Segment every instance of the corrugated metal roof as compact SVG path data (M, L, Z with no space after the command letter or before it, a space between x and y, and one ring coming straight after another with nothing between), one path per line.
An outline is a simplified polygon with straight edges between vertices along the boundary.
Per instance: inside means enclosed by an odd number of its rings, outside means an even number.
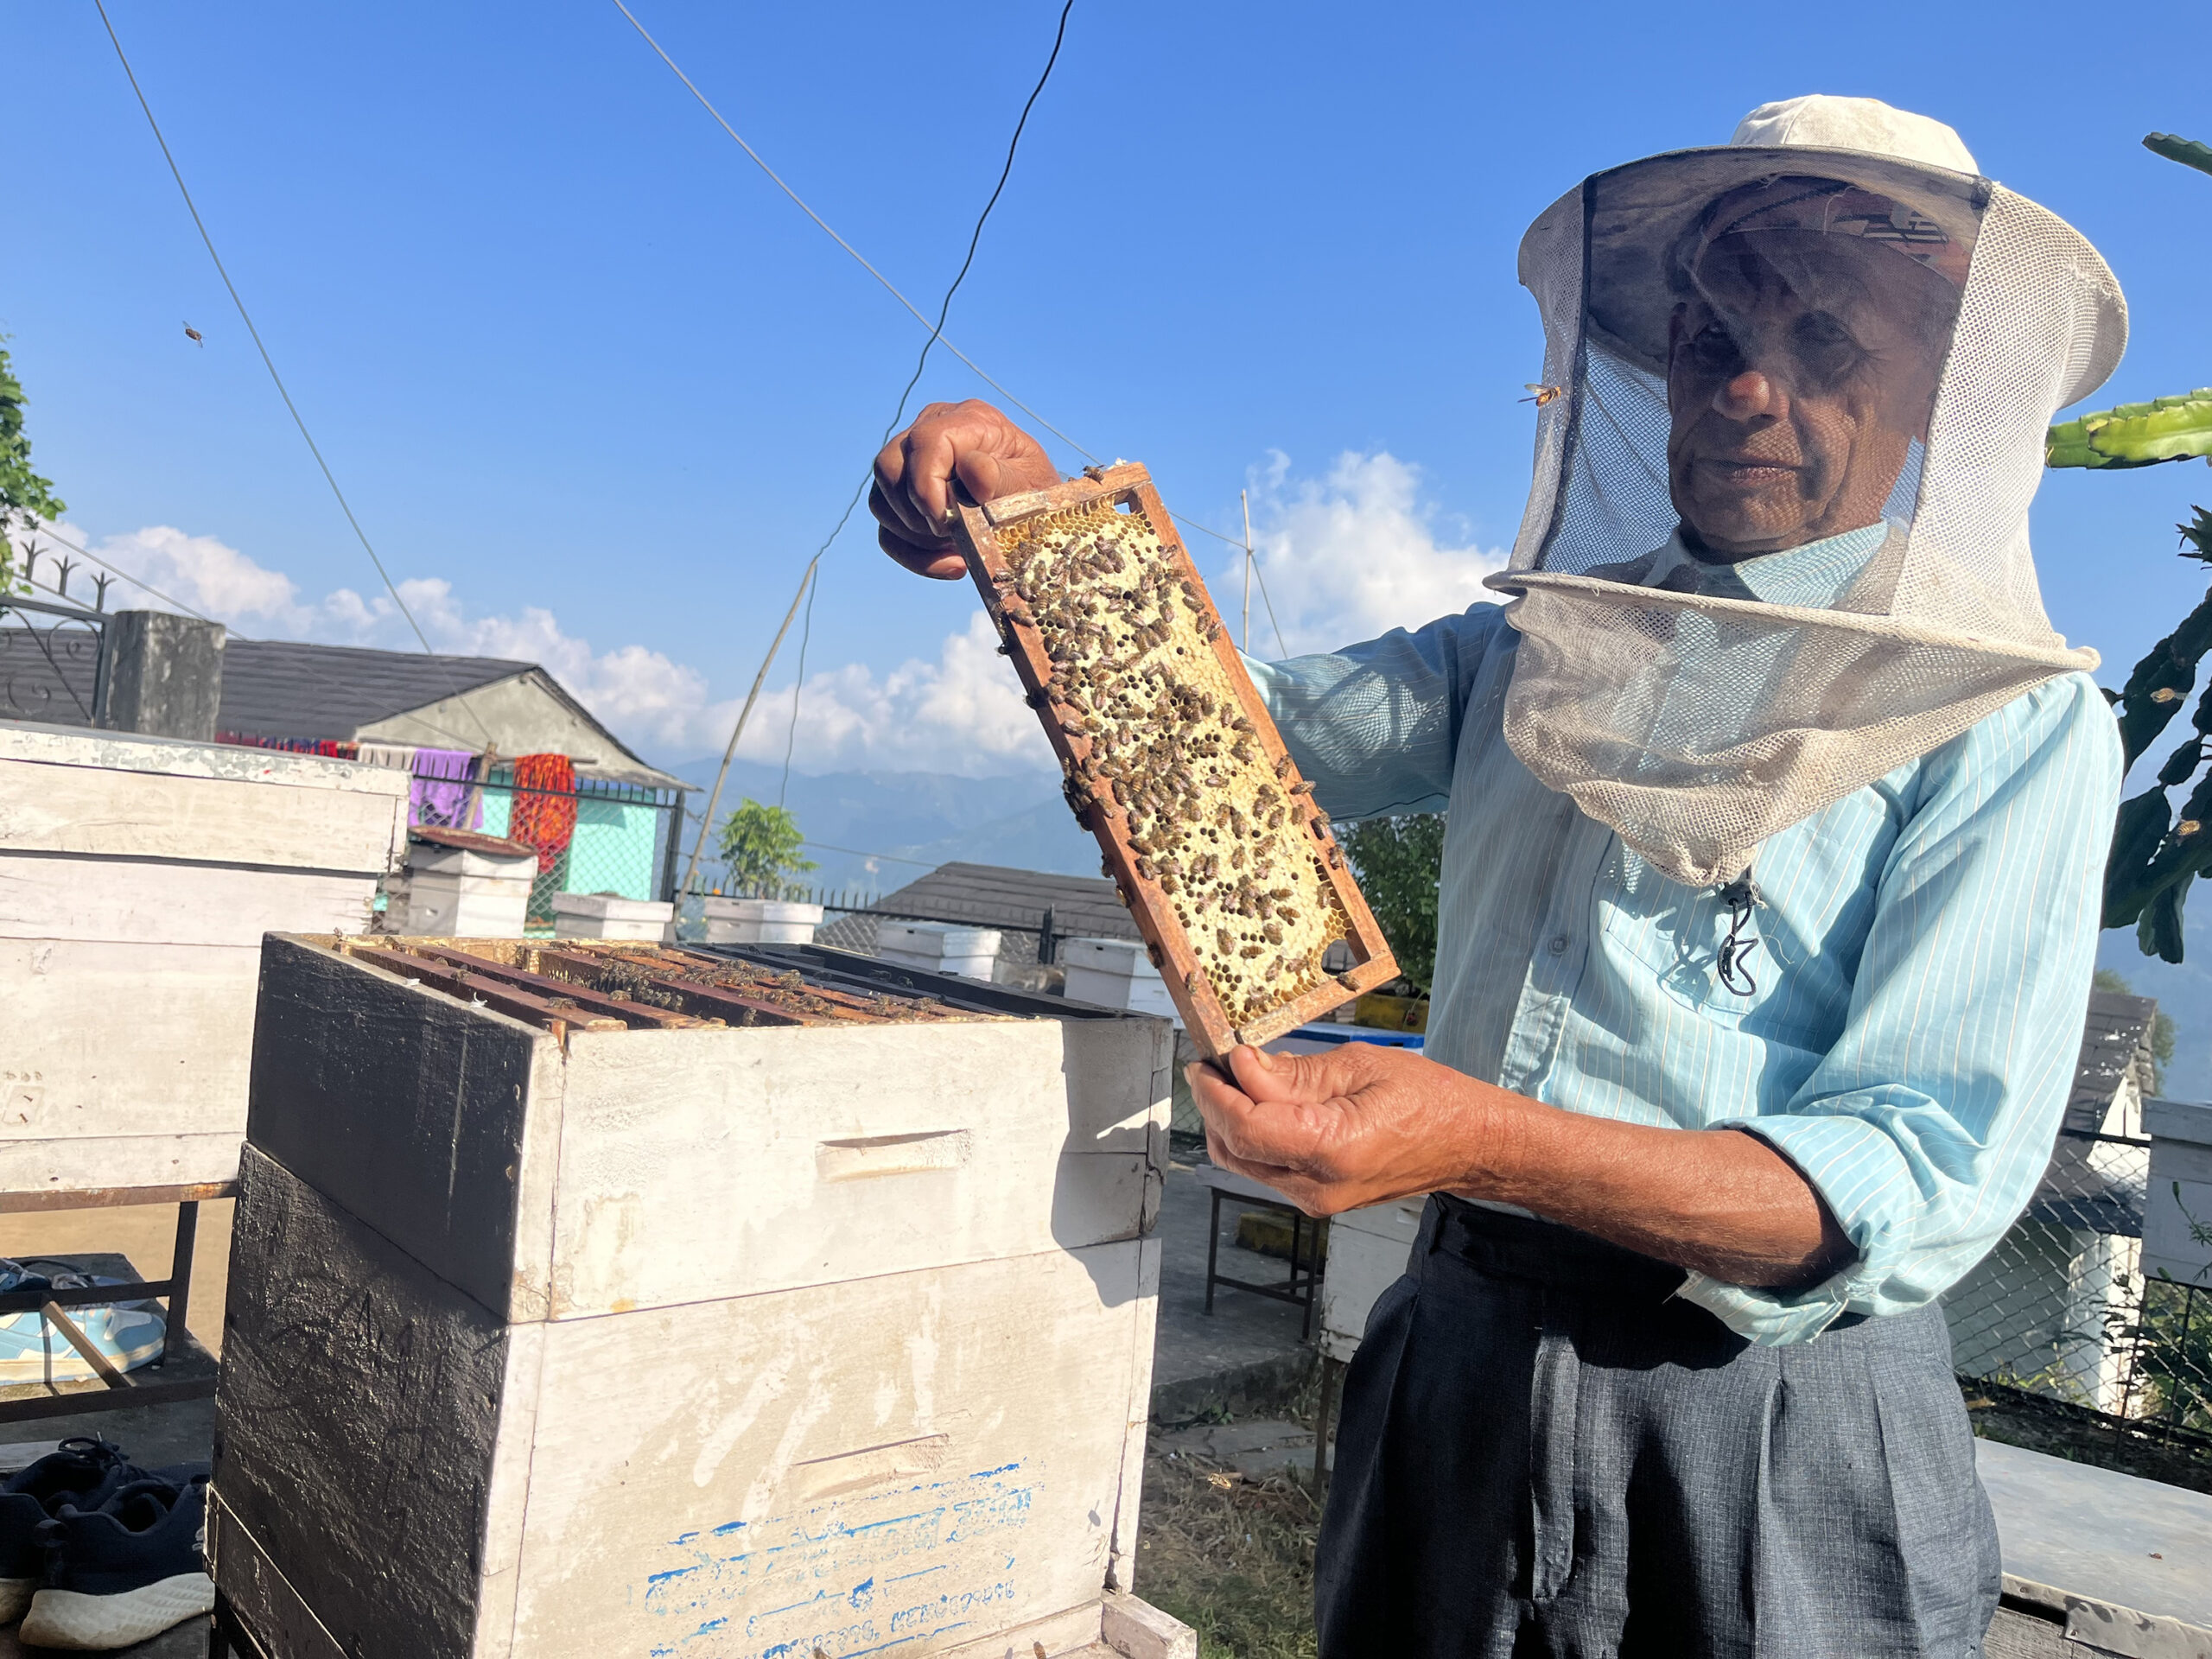
M226 645L219 723L221 729L263 737L349 740L364 726L490 683L529 672L536 665L524 661L376 650L297 642L251 640L232 635Z

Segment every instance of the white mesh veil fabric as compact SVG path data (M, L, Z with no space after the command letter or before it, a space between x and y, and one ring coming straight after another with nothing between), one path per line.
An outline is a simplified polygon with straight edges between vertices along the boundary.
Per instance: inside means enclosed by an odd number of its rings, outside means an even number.
M1521 277L1541 305L1547 334L1545 381L1562 392L1540 407L1533 489L1509 570L1490 580L1515 598L1509 616L1522 635L1504 719L1508 742L1533 772L1675 880L1700 887L1734 879L1766 838L1951 738L2044 678L2097 664L2094 652L2069 649L2050 626L2037 588L2026 528L2049 418L2104 380L2125 342L2125 312L2115 279L2087 240L2044 209L1977 176L1860 151L1739 146L1663 156L1595 176L1541 215L1521 245ZM1837 217L1836 202L1892 204L1867 230L1948 275L1955 310L1924 371L1933 394L1886 495L1853 525L1856 564L1815 605L1770 603L1691 559L1657 588L1651 554L1700 538L1670 491L1669 321L1682 315L1685 270L1718 202L1802 201L1826 192L1815 210Z

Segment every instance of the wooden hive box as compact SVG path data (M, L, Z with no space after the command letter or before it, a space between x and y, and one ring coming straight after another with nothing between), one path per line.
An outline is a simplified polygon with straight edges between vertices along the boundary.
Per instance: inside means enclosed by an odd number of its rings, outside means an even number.
M1109 1637L1141 1657L1195 1650L1127 1596L1147 1410L1171 1040L1164 1021L1121 1016L987 1016L850 1018L825 995L822 1023L710 1027L644 988L620 1007L585 988L563 1008L530 973L597 950L609 964L702 960L649 947L422 940L393 950L278 938L268 944L255 1034L252 1107L233 1246L209 1548L219 1586L280 1658L694 1656L1061 1655ZM448 976L495 952L508 976Z
M959 505L956 530L972 576L1065 771L1068 804L1101 844L1104 873L1115 880L1193 1041L1208 1058L1268 1041L1398 976L1386 941L1235 649L1145 467L1124 462L1049 489ZM1349 969L1332 974L1324 959L1339 941L1351 956Z
M261 938L267 930L366 929L376 888L403 846L410 780L404 772L306 754L0 721L0 1191L16 1192L216 1184L233 1178L246 1116L250 1040Z

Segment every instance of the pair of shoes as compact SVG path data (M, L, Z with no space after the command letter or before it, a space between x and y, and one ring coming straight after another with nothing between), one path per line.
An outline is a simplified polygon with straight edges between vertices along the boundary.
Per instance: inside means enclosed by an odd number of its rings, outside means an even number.
M90 1381L99 1374L41 1311L0 1315L0 1383ZM164 1344L167 1318L150 1303L85 1304L69 1311L71 1318L91 1343L120 1370L132 1370L160 1358ZM79 1272L66 1258L28 1263L0 1258L0 1293L46 1293L112 1286L124 1281Z
M44 1554L38 1542L39 1529L64 1503L96 1508L120 1486L143 1477L146 1472L128 1463L118 1446L96 1439L73 1439L63 1441L58 1451L37 1460L0 1484L0 1625L21 1619L43 1579Z
M18 1635L27 1645L79 1651L111 1651L144 1642L180 1623L213 1611L216 1592L204 1565L207 1465L130 1479L108 1491L96 1507L84 1508L65 1497L37 1529L36 1543L45 1557L43 1582L32 1597Z

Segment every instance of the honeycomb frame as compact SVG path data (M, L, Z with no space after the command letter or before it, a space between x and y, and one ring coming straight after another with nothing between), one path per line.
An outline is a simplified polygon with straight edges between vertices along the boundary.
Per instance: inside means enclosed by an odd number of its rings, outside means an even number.
M1398 976L1397 966L1331 830L1281 741L1145 467L1125 462L1059 486L976 503L959 493L956 535L971 575L1060 763L1070 809L1091 833L1192 1040L1207 1058L1270 1040ZM1353 965L1334 975L1323 965L1329 945L1341 939Z

